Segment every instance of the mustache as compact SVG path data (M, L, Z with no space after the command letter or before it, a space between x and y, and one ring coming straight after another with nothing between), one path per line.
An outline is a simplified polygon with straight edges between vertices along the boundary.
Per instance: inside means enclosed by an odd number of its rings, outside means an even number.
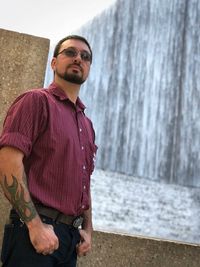
M73 64L69 64L68 67L69 67L73 66L71 67L76 66L82 71L83 71L82 66L78 63L71 63Z

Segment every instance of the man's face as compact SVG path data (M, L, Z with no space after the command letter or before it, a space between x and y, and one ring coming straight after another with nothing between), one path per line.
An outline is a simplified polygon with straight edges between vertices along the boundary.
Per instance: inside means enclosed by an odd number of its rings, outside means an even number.
M77 84L82 84L87 78L89 73L91 62L89 58L91 55L90 51L88 47L85 43L80 40L72 39L70 39L63 42L60 48L58 56L52 60L52 69L54 70L55 76L56 78L56 76L66 81Z

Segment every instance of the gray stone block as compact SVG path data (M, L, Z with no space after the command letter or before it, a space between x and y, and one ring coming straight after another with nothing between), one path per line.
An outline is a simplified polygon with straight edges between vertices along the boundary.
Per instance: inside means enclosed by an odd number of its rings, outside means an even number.
M2 129L2 125L7 110L10 105L17 96L29 89L35 88L43 86L44 79L48 54L49 50L49 40L44 38L19 33L2 29L0 29L0 63L1 61L0 68L0 130ZM0 246L2 241L3 227L7 217L9 208L9 203L6 201L1 189L0 190Z

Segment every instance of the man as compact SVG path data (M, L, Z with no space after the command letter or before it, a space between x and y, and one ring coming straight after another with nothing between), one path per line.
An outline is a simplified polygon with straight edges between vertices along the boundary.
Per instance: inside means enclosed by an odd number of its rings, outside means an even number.
M10 108L6 117L2 134L0 138L0 179L5 195L13 207L10 213L10 222L5 227L1 258L4 267L31 267L76 266L77 254L84 257L91 249L92 222L91 211L90 176L93 170L93 163L97 148L94 142L94 132L91 121L84 114L84 106L78 96L81 85L87 79L92 61L92 51L86 39L80 36L72 35L60 40L55 48L51 64L54 74L54 80L47 90L41 89L30 90L17 98Z

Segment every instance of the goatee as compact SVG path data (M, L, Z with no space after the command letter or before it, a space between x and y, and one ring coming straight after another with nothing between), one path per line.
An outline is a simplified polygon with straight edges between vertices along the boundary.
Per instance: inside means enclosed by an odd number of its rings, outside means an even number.
M85 79L83 79L83 74L81 74L83 73L79 74L75 72L71 72L73 73L68 72L68 68L65 72L66 73L61 73L57 71L56 72L56 73L58 76L66 81L76 84L80 85L85 82Z
M77 75L78 74L72 74L74 73L70 74L66 73L60 78L62 78L67 81L72 83L81 85L81 84L85 82L85 81L82 77Z

